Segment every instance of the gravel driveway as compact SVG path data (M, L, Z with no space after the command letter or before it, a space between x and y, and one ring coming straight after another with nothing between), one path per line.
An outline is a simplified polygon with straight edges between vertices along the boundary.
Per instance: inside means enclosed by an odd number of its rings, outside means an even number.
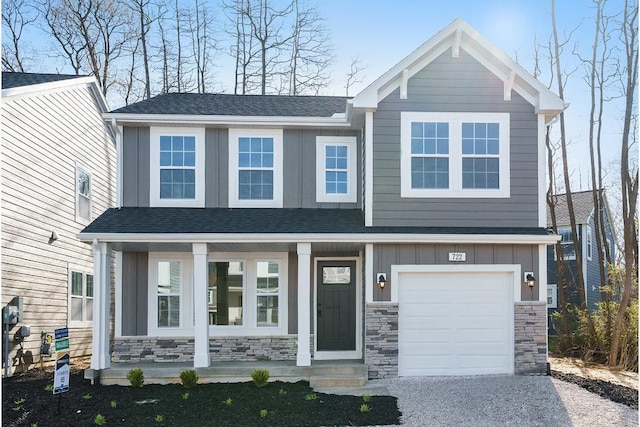
M401 412L403 426L471 426L475 427L492 426L554 426L592 427L603 426L638 426L638 412L626 406L618 404L587 391L578 386L545 376L484 376L480 377L451 377L405 378L369 381L369 386L385 386L398 400L398 405Z

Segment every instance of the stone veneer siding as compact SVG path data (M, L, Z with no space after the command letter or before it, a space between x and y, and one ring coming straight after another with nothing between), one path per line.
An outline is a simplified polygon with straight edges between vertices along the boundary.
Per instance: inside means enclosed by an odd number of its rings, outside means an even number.
M365 315L365 323L366 327L365 336L365 363L368 367L370 379L389 378L393 378L398 376L398 304L384 303L366 304Z
M516 302L514 311L515 319L514 323L515 331L515 373L522 375L545 375L547 372L547 327L546 323L547 309L546 302L528 302Z
M220 337L210 338L210 352L211 362L230 361L269 361L296 360L297 352L297 336L249 336L245 337ZM112 358L112 362L192 362L194 353L194 339L190 337L122 337L114 339Z

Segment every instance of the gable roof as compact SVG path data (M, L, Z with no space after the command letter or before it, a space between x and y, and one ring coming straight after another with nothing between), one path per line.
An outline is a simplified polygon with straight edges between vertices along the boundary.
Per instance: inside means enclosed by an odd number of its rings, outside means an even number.
M397 88L406 85L406 81L442 54L450 50L455 58L460 50L462 48L505 83L505 100L510 99L511 90L514 90L535 107L536 113L543 113L547 122L551 120L567 107L565 103L550 90L463 20L458 18L394 66L352 99L354 108L373 109L377 108L377 104Z
M63 80L75 79L85 77L85 76L62 74L48 74L32 73L10 72L2 72L2 89L7 89L32 85L55 82Z
M571 192L575 219L576 219L576 224L584 224L588 223L590 217L593 212L594 208L592 190L577 192ZM555 195L556 203L555 207L556 221L558 226L568 226L570 223L567 201L567 194L559 194ZM547 224L551 227L551 220L550 211L547 207Z

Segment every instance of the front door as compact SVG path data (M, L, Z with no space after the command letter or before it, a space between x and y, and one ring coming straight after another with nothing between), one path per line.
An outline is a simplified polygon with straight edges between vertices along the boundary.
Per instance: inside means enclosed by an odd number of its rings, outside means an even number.
M318 261L317 286L317 351L356 351L356 261Z

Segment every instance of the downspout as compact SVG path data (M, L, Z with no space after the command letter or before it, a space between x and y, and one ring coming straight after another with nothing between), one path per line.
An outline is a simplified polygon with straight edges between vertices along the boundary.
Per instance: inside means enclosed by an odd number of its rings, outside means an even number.
M123 164L122 147L122 129L118 126L115 118L112 118L111 125L114 131L116 139L116 208L122 208L122 170Z

